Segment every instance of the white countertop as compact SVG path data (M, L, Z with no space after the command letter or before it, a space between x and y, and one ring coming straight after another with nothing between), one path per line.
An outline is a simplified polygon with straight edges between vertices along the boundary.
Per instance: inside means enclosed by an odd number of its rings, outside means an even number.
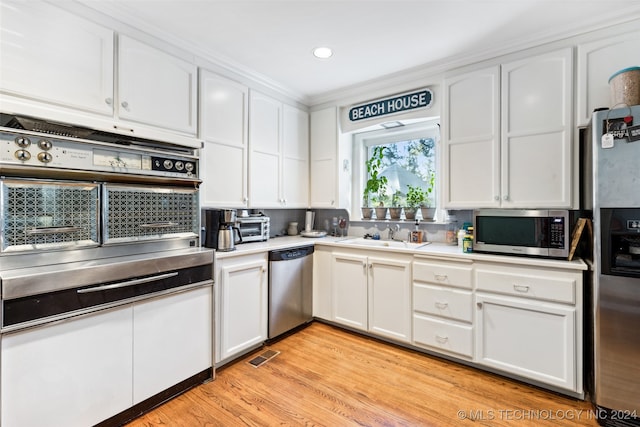
M437 257L459 261L473 261L496 262L512 264L579 270L588 270L588 265L581 259L575 259L571 261L563 260L532 257L500 255L477 253L463 253L461 247L442 243L431 243L415 248L372 247L349 244L342 242L347 239L352 239L357 236L336 237L328 236L320 238L307 238L299 236L285 236L272 238L264 242L245 243L236 245L236 250L227 252L216 252L215 259L219 259L303 246L310 245L322 245L352 249L412 254L418 256Z

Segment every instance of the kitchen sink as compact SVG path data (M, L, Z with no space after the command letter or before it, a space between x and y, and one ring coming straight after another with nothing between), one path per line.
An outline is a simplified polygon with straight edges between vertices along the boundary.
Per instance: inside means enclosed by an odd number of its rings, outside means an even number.
M390 240L377 240L361 238L350 238L352 239L341 240L340 243L351 245L359 246L376 247L385 247L399 249L415 249L429 244L431 242L415 243L406 241Z

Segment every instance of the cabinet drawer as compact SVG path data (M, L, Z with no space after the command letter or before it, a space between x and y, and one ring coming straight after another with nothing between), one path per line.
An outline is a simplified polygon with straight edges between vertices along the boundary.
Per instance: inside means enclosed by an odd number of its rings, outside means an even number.
M413 265L413 280L441 285L454 286L472 289L472 271L471 267L461 266L454 263L440 262L429 262L415 261Z
M469 357L473 357L473 334L471 326L454 324L441 320L426 317L418 314L414 314L414 330L413 334L414 344L420 346L424 346L459 354Z
M472 292L445 287L418 283L414 283L413 288L413 310L425 313L472 323Z
M478 290L487 291L522 297L561 302L575 304L575 295L576 283L581 280L580 276L572 273L565 273L558 271L540 271L536 270L524 271L520 269L510 269L506 267L500 271L478 268L476 270L476 282Z

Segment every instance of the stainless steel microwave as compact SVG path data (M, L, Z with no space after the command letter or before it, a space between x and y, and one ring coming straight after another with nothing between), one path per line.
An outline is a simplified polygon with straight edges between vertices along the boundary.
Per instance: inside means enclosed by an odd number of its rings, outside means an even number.
M538 256L552 258L567 258L569 253L571 220L573 222L573 212L568 210L520 210L484 209L474 211L473 215L474 229L474 252L483 252L518 255Z

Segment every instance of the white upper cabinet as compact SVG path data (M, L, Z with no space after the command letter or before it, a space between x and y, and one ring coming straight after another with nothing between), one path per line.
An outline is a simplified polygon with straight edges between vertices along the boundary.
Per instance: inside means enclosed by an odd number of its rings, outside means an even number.
M2 32L0 39L0 91L8 94L109 116L113 115L114 49L114 32L47 3L4 0L0 6L0 16Z
M122 119L150 125L191 134L196 133L197 104L197 67L193 64L176 57L126 36L120 34L118 42L118 116Z
M444 123L444 158L446 170L444 188L445 208L459 208L503 207L510 208L571 208L573 179L572 159L572 93L572 50L568 48L455 76L445 80Z
M499 66L495 66L445 79L445 93L443 105L443 131L445 175L443 182L443 198L445 206L449 208L472 208L478 206L498 207L500 200L495 199L500 190L500 148L500 106L499 93L500 70Z
M608 80L615 72L631 66L637 66L640 55L640 31L635 31L614 37L604 38L591 42L578 45L577 82L577 108L576 121L578 126L586 126L590 120L593 110L600 107L608 107L612 108Z
M205 70L200 71L200 130L199 137L204 140L204 147L201 152L200 175L203 182L200 188L202 206L211 207L241 208L247 206L248 196L247 190L248 172L248 88L240 84Z
M501 179L502 207L525 208L571 208L573 125L572 121L573 87L572 48L562 50L509 63L502 66Z
M283 200L280 191L280 170L281 166L280 145L282 106L280 102L255 91L250 91L250 114L249 127L250 149L249 202L252 207L283 207Z
M283 107L283 139L282 162L282 194L287 207L307 207L309 198L309 115L307 112L285 104Z
M312 208L338 208L338 196L339 192L338 183L339 172L338 167L338 146L339 142L337 122L338 118L336 106L320 110L310 113L310 204Z
M283 104L279 101L255 91L250 91L249 110L250 114L249 123L249 206L259 208L308 207L308 183L309 179L308 152L309 136L308 113Z

